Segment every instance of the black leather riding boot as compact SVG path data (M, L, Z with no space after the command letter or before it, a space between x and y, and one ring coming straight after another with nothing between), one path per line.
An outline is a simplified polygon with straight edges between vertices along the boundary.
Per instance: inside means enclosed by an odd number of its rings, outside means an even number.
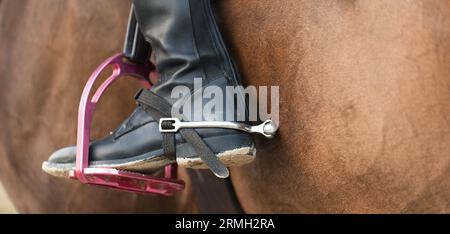
M145 38L151 45L160 79L150 91L144 89L137 97L139 105L131 116L109 136L90 144L90 167L112 167L120 169L143 172L149 172L168 164L176 162L181 166L192 168L209 168L219 177L228 177L228 172L225 166L241 165L253 161L256 152L253 139L248 133L227 129L187 129L175 134L160 134L158 119L165 117L172 117L173 110L178 110L189 102L193 111L176 116L186 121L222 120L233 121L238 119L227 119L227 113L237 113L232 115L238 118L247 113L238 113L235 106L223 105L223 109L216 108L213 115L202 114L205 104L210 100L199 95L207 88L213 86L225 93L226 86L236 86L241 84L239 78L223 42L209 0L134 0L134 11L141 31ZM74 167L76 149L72 146L57 151L43 165L43 169L52 175L67 176L67 171ZM172 98L174 87L184 86L190 92L181 99ZM242 94L237 93L237 102L244 102ZM202 88L195 84L194 80L202 83Z

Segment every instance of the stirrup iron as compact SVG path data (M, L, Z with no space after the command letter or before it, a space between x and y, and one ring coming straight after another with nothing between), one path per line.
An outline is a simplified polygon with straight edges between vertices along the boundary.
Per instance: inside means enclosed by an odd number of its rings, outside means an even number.
M84 89L80 102L78 116L77 142L76 163L75 170L69 171L70 178L78 180L83 183L92 184L125 191L146 194L156 194L168 196L173 195L175 191L180 191L184 189L185 185L184 181L177 180L177 166L173 164L167 165L165 169L165 174L163 178L132 172L119 170L112 168L99 168L89 167L89 145L90 129L95 108L101 96L112 83L119 78L125 76L129 76L139 79L145 88L150 88L151 84L148 80L148 74L155 71L155 67L151 64L144 65L127 62L122 54L118 54L104 61L94 72L89 79ZM95 92L89 101L89 95L95 82L103 70L110 66L108 65L113 65L113 74L103 82Z

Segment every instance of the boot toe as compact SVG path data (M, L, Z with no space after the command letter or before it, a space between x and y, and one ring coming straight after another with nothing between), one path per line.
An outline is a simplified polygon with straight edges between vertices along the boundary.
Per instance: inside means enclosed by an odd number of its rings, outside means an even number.
M47 173L54 176L68 178L69 176L69 172L74 169L75 165L76 155L76 146L71 146L60 149L55 152L49 157L48 161L43 162L42 166L42 170Z
M58 150L53 153L49 158L48 161L49 163L62 164L71 163L75 163L76 155L76 146L70 146Z

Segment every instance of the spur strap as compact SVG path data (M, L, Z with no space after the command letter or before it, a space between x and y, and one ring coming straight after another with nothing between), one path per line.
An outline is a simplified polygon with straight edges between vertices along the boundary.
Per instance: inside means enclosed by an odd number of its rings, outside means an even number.
M179 131L182 137L189 143L190 143L199 155L202 160L217 177L226 178L229 176L229 172L223 163L219 161L215 154L204 141L200 136L195 129L190 129L186 128ZM172 106L164 99L149 90L143 89L136 95L135 99L147 113L151 115L155 120L159 122L161 118L166 118L171 117L171 112ZM176 158L176 150L175 133L162 132L163 141L162 145L165 155Z

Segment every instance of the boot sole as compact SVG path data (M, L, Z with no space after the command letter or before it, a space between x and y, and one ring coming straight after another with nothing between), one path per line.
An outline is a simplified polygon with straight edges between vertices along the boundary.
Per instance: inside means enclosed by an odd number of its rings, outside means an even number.
M182 167L197 169L207 169L207 166L203 162L193 147L188 143L179 143L176 148L177 156L176 160L164 156L162 149L150 152L130 158L104 161L94 161L90 163L90 167L95 168L114 168L120 170L124 170L149 174L154 172L171 163L177 162ZM252 162L256 155L256 150L251 137L245 134L234 134L204 138L205 143L210 146L213 151L224 165L228 167L233 166L238 166ZM49 174L55 176L68 178L70 171L75 169L75 163L57 163L44 161L42 165L42 169Z
M125 163L113 164L102 164L92 165L93 168L112 168L120 170L138 172L149 174L154 172L160 169L166 165L173 162L169 160L164 160L144 159L142 160L138 160ZM256 150L251 147L242 147L217 154L217 156L222 163L228 167L239 166L252 162L255 158ZM58 177L69 178L69 172L75 169L75 163L67 163L61 164L44 161L42 165L42 170L51 175ZM184 158L178 157L176 161L179 166L187 168L198 169L209 169L203 162L200 157L188 157ZM165 157L157 157L161 159Z

